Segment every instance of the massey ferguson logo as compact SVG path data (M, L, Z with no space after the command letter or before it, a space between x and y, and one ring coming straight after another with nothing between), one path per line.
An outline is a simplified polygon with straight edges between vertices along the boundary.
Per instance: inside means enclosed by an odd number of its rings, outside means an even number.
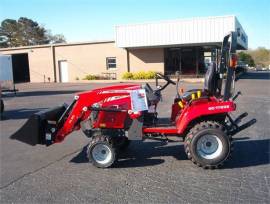
M221 106L213 106L208 108L208 110L212 111L215 110L219 110L228 109L229 107L229 105L225 105Z

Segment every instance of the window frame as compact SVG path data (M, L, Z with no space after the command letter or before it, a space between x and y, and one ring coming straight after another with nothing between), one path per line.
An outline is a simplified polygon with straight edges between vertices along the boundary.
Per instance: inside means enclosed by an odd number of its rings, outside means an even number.
M109 70L113 70L117 69L117 58L115 57L106 57L106 69ZM115 61L115 63L111 63L108 61L112 59L116 60ZM115 67L110 67L110 65L115 65Z

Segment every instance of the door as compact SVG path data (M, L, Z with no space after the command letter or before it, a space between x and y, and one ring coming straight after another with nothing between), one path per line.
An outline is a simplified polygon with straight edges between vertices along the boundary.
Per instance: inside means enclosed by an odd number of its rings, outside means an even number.
M68 82L69 80L68 68L68 64L67 61L59 61L59 70L60 82Z
M28 55L27 53L24 53L20 54L13 54L12 57L12 61L13 77L14 83L29 82L30 82L30 77L29 64Z
M181 65L182 70L182 74L188 74L186 75L192 74L190 75L196 74L196 53L194 48L183 48L181 53L182 57L182 61L181 59L182 67Z
M165 60L165 74L169 75L173 74L172 75L176 74L177 71L180 71L181 67L181 63L180 65L181 59L181 52L180 48L166 48L164 52Z

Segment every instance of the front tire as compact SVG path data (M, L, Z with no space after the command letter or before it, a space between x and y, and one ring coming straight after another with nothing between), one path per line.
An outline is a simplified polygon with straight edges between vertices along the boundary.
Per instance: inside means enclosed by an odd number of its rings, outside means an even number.
M116 152L116 150L113 144L112 139L111 137L102 135L97 135L99 136L95 136L91 141L88 147L87 155L89 159L90 163L91 161L93 165L99 168L107 168L111 166L115 163L117 157Z
M190 131L185 139L185 150L188 157L194 163L200 167L207 169L209 168L212 169L221 167L231 154L231 141L232 141L230 136L226 134L224 127L220 124L216 122L212 121L206 121L198 124L193 127Z

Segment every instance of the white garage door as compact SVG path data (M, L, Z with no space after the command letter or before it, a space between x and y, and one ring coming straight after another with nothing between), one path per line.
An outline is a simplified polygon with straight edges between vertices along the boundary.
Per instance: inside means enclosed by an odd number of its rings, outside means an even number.
M67 61L59 61L60 77L60 82L68 82L69 80L68 68L68 64Z

